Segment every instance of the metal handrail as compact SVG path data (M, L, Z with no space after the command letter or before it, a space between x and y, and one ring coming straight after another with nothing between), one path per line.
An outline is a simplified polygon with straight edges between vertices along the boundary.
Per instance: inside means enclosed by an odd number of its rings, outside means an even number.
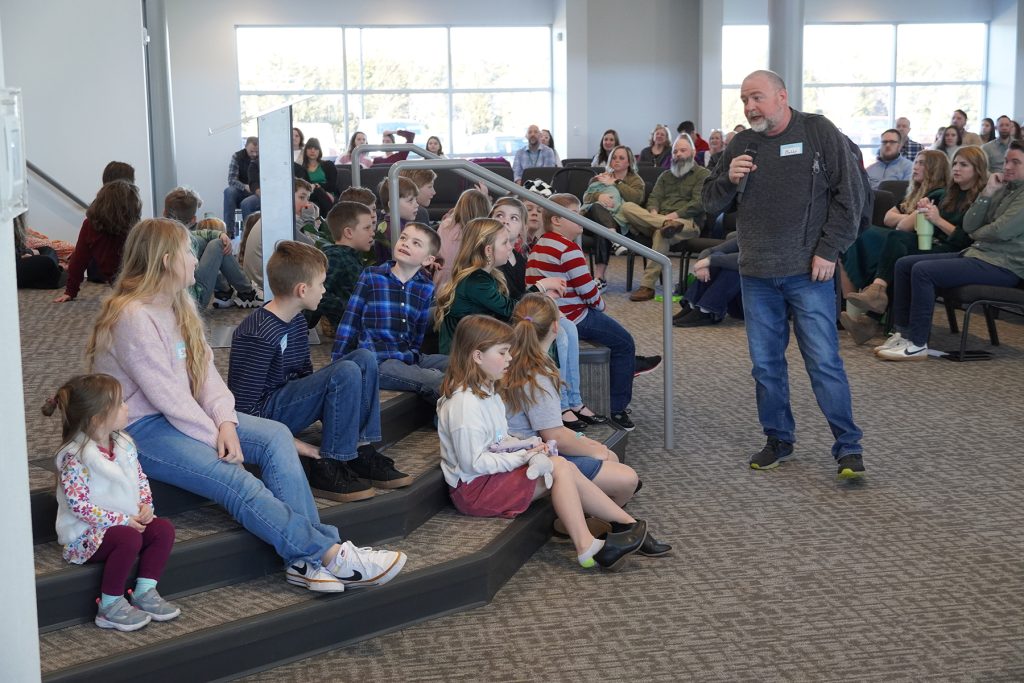
M401 160L393 164L388 172L392 243L396 245L402 222L393 218L400 215L398 185L400 171L406 167L460 171L485 181L490 186L535 204L552 213L577 224L594 234L622 245L647 259L661 264L663 291L667 294L663 298L663 325L664 439L665 448L671 450L674 444L674 433L672 419L673 392L672 383L673 362L672 357L672 264L670 258L617 232L608 229L595 222L494 173L474 163L460 159Z
M43 171L37 166L30 161L26 160L27 168L49 184L72 201L78 205L84 210L88 209L89 205L53 177Z
M361 167L358 160L363 153L371 151L387 151L391 152L402 151L412 152L431 160L438 160L442 158L413 143L379 143L361 145L353 149L351 159L352 186L361 187ZM460 170L454 170L457 174L470 180L477 181L481 180L478 176ZM499 194L504 191L500 188L484 181L489 188Z

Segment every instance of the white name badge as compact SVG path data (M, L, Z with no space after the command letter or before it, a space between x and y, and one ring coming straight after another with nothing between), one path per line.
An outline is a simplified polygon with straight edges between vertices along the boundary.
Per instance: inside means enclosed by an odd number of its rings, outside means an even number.
M286 351L288 343L287 342L287 334L281 338L280 345L281 352L283 353Z
M790 156L801 155L803 150L803 145L799 142L784 145L780 147L780 157L786 157Z
M177 358L182 360L186 359L187 355L186 350L186 345L184 341L178 341L175 346L175 351Z

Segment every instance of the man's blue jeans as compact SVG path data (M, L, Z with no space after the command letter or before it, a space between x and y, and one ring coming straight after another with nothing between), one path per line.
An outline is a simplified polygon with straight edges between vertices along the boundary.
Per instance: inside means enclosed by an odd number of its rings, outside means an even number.
M416 392L424 399L435 404L440 396L439 389L449 362L449 356L441 354L420 354L417 364L409 364L397 359L387 359L379 365L380 389Z
M224 189L224 221L227 226L234 226L234 214L235 210L241 208L241 204L243 200L252 195L244 190L229 186Z
M788 316L792 314L795 335L817 402L829 425L835 440L831 451L834 458L863 452L860 443L862 433L853 420L851 394L843 363L839 355L835 311L835 286L833 281L817 282L811 280L808 273L779 278L761 278L741 276L743 306L760 422L766 436L795 443L795 424L790 405L787 361L785 356L790 331Z
M356 458L358 442L373 442L381 440L378 368L375 355L367 349L358 349L308 376L292 380L274 392L263 408L264 417L283 423L295 435L318 420L322 421L321 456L346 461Z
M246 529L273 547L286 562L306 561L318 566L324 553L339 540L337 528L320 523L318 512L289 431L280 423L239 413L237 431L245 461L260 466L262 481L238 465L220 460L214 448L184 434L171 425L163 415L152 415L136 421L126 429L138 446L140 463L149 478L170 484L215 501L223 507Z
M585 317L576 323L579 338L606 346L610 349L610 408L613 414L621 412L628 407L631 401L635 364L635 347L633 336L613 318L595 309L589 309Z

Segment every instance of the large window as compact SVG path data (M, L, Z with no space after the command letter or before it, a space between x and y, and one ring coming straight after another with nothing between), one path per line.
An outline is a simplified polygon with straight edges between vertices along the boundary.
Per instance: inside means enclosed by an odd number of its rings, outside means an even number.
M987 25L979 24L858 24L807 25L804 32L804 74L803 107L805 111L825 114L862 148L868 163L877 152L880 133L893 126L897 117L908 117L912 126L911 138L926 145L932 145L937 128L949 124L953 109L967 110L970 130L978 131L983 113L986 75Z
M740 88L743 78L755 70L768 68L769 56L769 29L767 25L724 25L722 40L722 112L721 125L723 130L727 132L731 130L738 124L747 125L740 97Z
M549 129L552 116L551 32L549 27L284 28L280 27L238 27L237 42L241 115L246 118L299 97L311 97L293 107L293 122L308 137L318 137L327 157L343 154L351 135L362 130L371 142L380 142L384 130L406 129L416 133L416 143L424 146L429 135L439 136L447 155L467 156L511 154L521 143L526 129L532 122ZM514 46L514 50L481 51L481 45ZM256 134L255 119L242 126L244 135ZM529 55L528 59L509 55Z

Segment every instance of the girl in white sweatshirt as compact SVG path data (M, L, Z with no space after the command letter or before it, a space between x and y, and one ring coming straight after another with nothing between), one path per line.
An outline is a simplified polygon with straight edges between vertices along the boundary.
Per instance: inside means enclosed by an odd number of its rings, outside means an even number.
M149 481L140 466L134 441L122 430L127 424L127 409L119 382L105 373L72 377L41 409L48 416L59 409L62 415L62 434L65 442L55 455L60 484L57 490L58 510L56 524L58 541L64 548L63 556L70 563L105 562L96 624L102 627L133 632L153 620L164 621L178 617L180 610L163 599L155 589L174 543L175 529L169 521L154 516ZM124 596L127 579L137 558L139 562L138 576L130 603Z

